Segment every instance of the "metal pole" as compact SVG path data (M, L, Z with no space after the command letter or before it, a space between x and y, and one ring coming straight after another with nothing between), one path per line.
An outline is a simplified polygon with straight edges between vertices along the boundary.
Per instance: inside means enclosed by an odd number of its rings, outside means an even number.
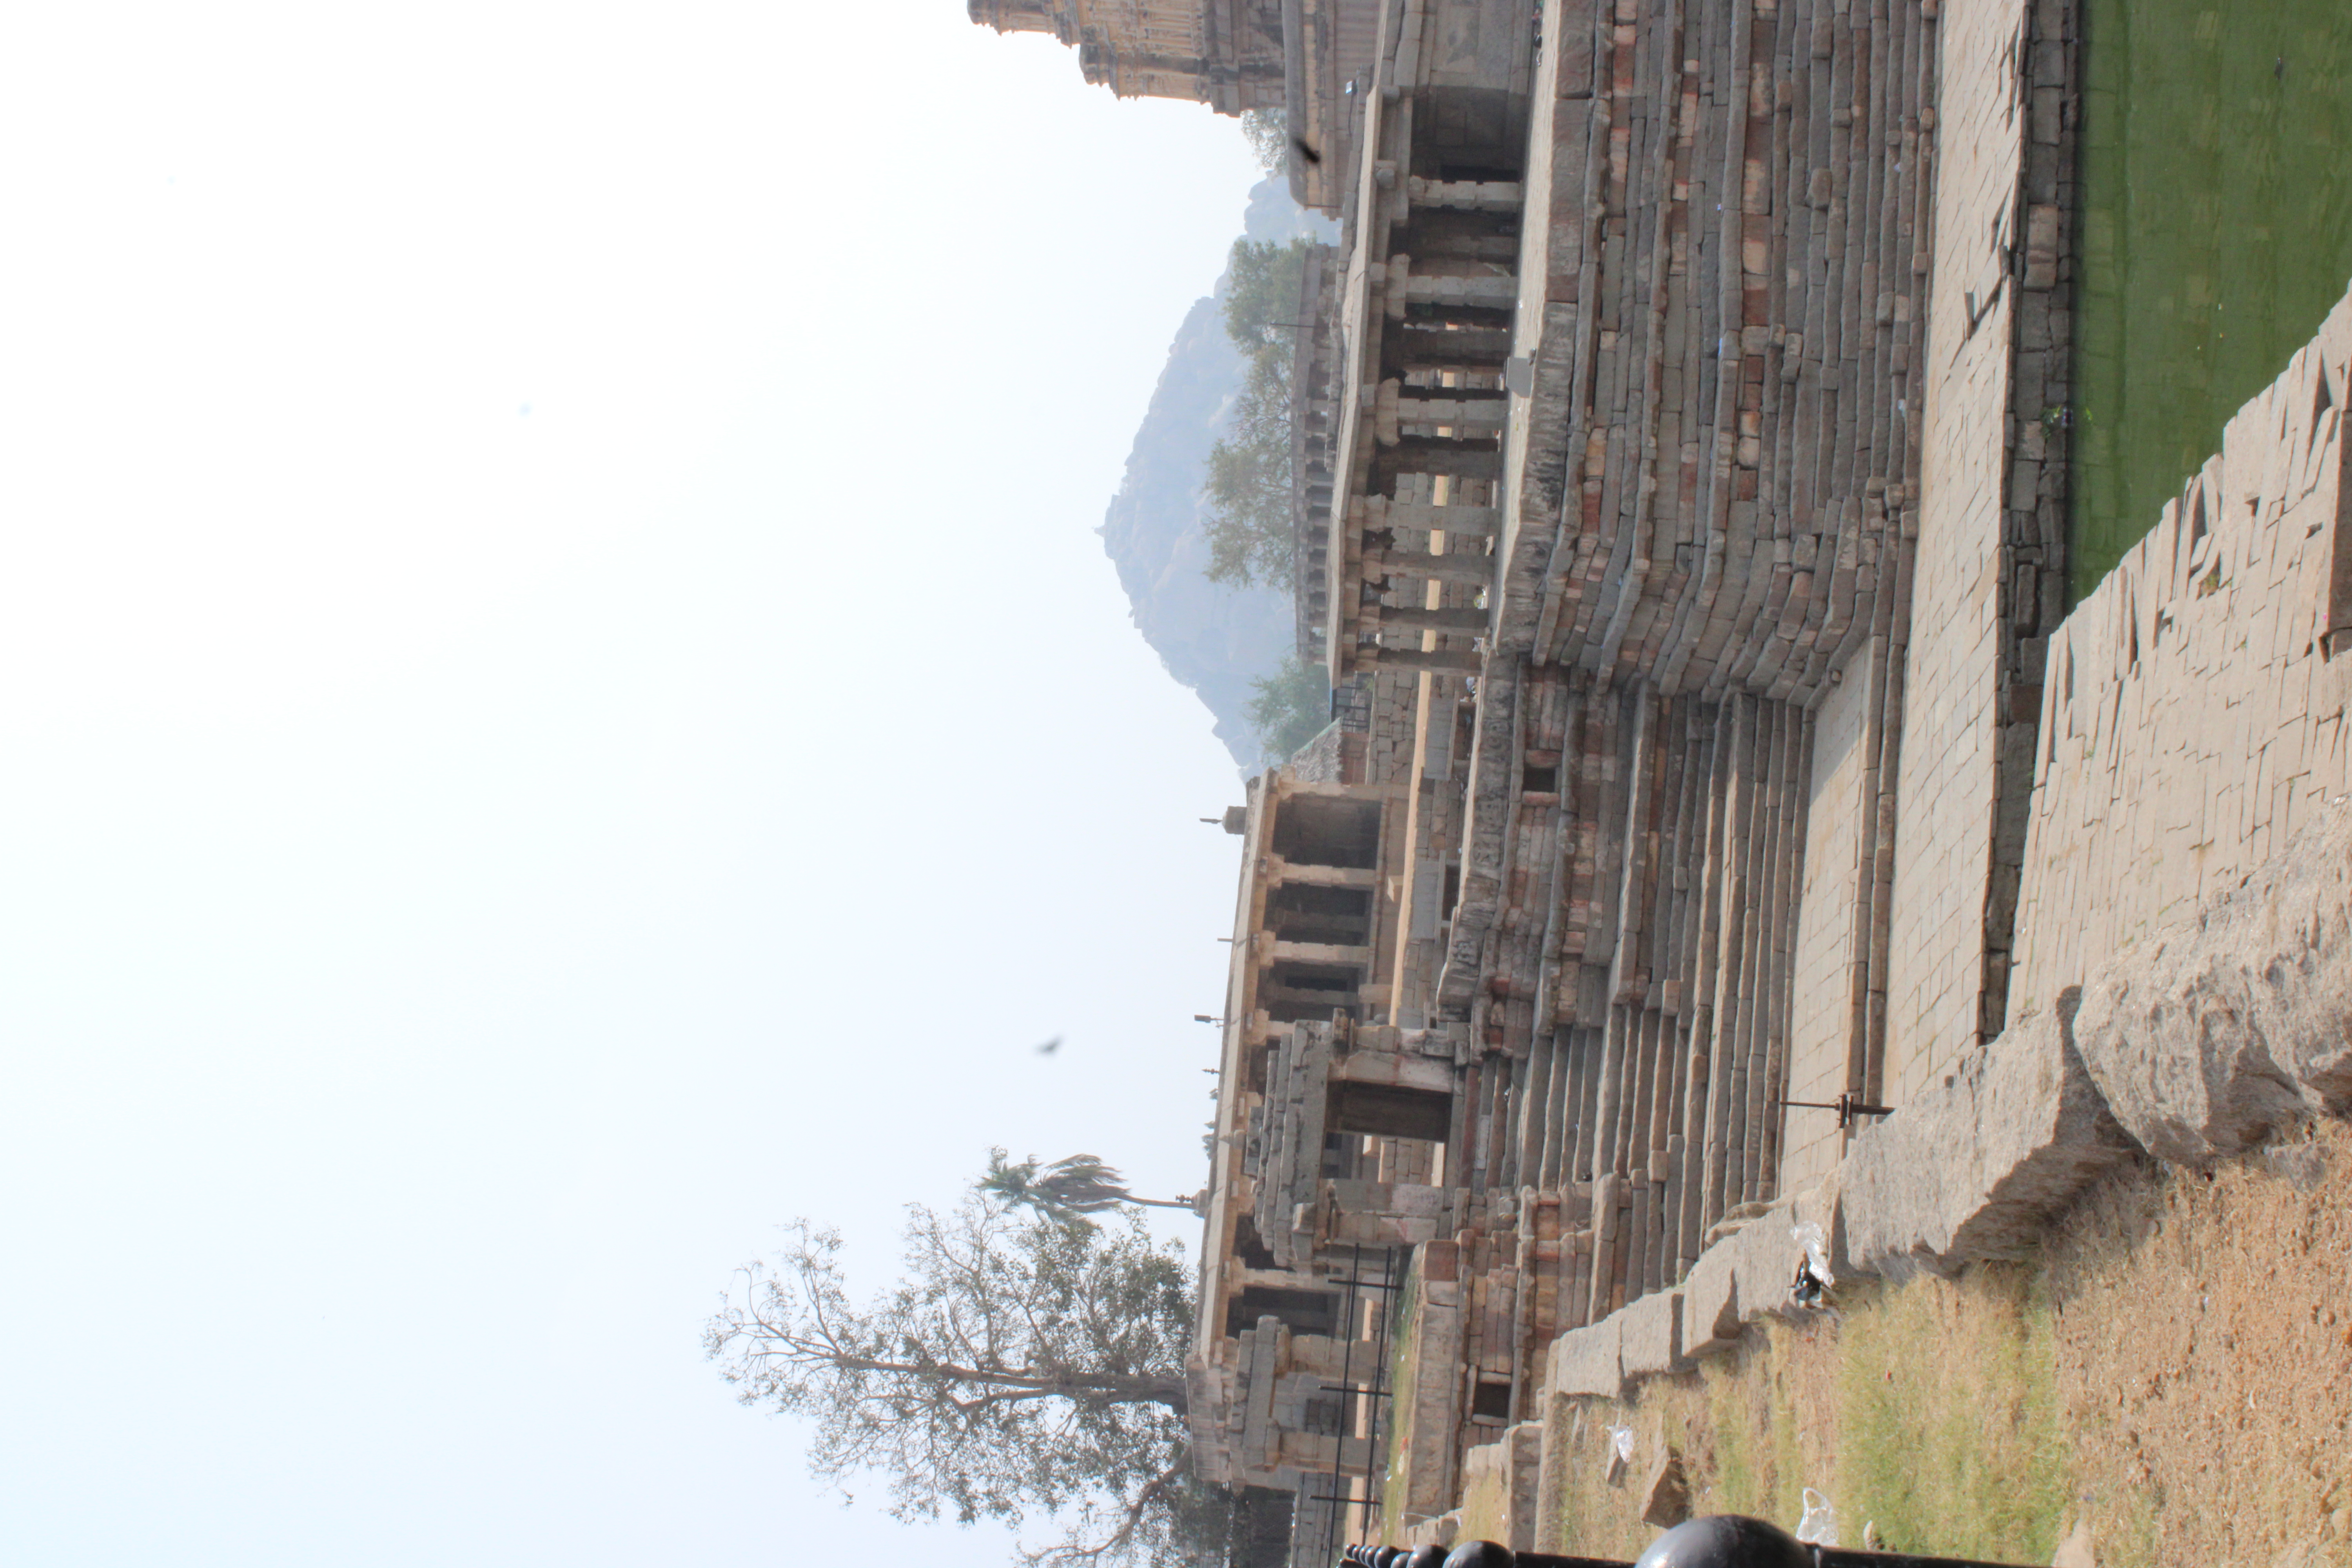
M1350 1376L1355 1313L1358 1300L1357 1287L1360 1280L1361 1244L1351 1244L1352 1261L1349 1294L1343 1310L1348 1335L1343 1341L1342 1384L1349 1383ZM1340 1431L1336 1436L1330 1483L1336 1492L1339 1487L1349 1418L1349 1406L1343 1398L1341 1408ZM1328 1557L1341 1529L1342 1510L1335 1508L1329 1514L1323 1551Z
M1837 1112L1839 1127L1842 1131L1861 1116L1883 1116L1894 1114L1895 1108L1865 1102L1859 1097L1849 1092L1842 1093L1833 1102L1817 1102L1791 1100L1780 1100L1773 1102L1776 1106L1783 1107L1829 1110Z

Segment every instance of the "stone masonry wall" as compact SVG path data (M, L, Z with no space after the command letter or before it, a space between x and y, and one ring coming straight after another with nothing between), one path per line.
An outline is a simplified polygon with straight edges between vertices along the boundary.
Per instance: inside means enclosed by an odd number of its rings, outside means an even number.
M2042 768L2032 800L2020 917L2015 1010L2043 1009L2144 934L2181 919L2263 865L2323 806L2352 792L2352 752L2343 737L2346 705L2352 697L2352 647L2328 647L2330 631L2346 615L2347 489L2341 415L2352 376L2352 296L2347 296L2280 378L2231 418L2221 448L2141 542L2051 637L2042 708Z
M1848 1089L1855 1029L1853 1003L1858 969L1867 970L1867 930L1859 922L1865 844L1864 811L1874 805L1864 794L1872 771L1868 746L1873 660L1857 658L1844 684L1833 689L1816 712L1807 814L1810 829L1799 908L1792 991L1788 1098L1829 1102ZM1838 1162L1845 1143L1833 1113L1799 1110L1790 1113L1779 1183L1782 1192L1808 1185Z
M2016 205L2024 140L2013 47L2026 8L2023 0L1952 0L1943 20L1940 100L1952 118L1937 126L1939 150L1927 350L1926 421L1935 435L1924 453L1914 588L1915 615L1901 725L1902 811L1895 856L1885 1093L1892 1104L1910 1099L1979 1040L1986 948L1983 927L2002 728L1994 707L2004 664L2000 579L2012 328L2003 241Z

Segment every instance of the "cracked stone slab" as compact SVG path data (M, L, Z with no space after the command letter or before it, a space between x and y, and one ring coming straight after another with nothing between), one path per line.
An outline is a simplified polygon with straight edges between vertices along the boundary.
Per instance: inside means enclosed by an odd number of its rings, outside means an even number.
M1600 1322L1566 1332L1554 1342L1549 1353L1548 1388L1553 1394L1622 1396L1625 1381L1622 1347L1622 1311L1610 1314Z
M2056 1011L2023 1017L1937 1086L1857 1136L1840 1173L1844 1251L1852 1265L1900 1279L1921 1268L1948 1273L1968 1262L2018 1258L2029 1253L2047 1222L2130 1150L2067 1027L2070 994Z
M1684 1363L1682 1354L1683 1293L1678 1289L1652 1292L1627 1305L1614 1316L1621 1320L1621 1367L1626 1379L1656 1375L1679 1369Z
M2088 1068L2122 1126L2158 1159L2200 1166L2248 1151L2269 1137L2315 1116L2352 1110L2352 808L2336 804L2230 893L2207 901L2187 921L2161 928L2111 961L2084 987L2073 1029Z

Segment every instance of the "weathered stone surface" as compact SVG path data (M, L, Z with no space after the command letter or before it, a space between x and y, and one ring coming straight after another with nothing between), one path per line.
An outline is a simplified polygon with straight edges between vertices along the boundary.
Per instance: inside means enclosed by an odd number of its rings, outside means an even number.
M1947 1079L1858 1137L1841 1174L1845 1249L1853 1265L1901 1279L1921 1266L1942 1272L1968 1261L2018 1257L2031 1247L2044 1222L2128 1149L2069 1037L2063 1011L2023 1018Z
M1617 1316L1622 1320L1620 1354L1622 1374L1627 1378L1652 1376L1674 1370L1681 1364L1682 1318L1684 1300L1681 1290L1654 1292L1627 1305Z
M1818 1225L1822 1234L1826 1259L1833 1274L1841 1278L1857 1268L1850 1251L1843 1194L1844 1178L1842 1169L1833 1169L1818 1182L1788 1196L1775 1210L1792 1243L1782 1284L1783 1289L1793 1281L1796 1255L1803 1249L1795 1238L1798 1228L1809 1223Z
M1752 1322L1769 1315L1790 1317L1796 1312L1790 1300L1790 1289L1802 1248L1794 1240L1789 1204L1777 1204L1719 1244L1733 1276L1733 1289L1740 1322Z
M1562 1334L1550 1347L1548 1387L1555 1394L1620 1396L1624 1382L1621 1331L1624 1314L1612 1313L1600 1322Z
M1541 1473L1543 1425L1539 1422L1522 1422L1510 1428L1504 1438L1509 1456L1508 1539L1506 1543L1517 1552L1534 1550L1537 1522L1542 1510Z
M1685 1355L1695 1357L1727 1350L1738 1341L1741 1321L1739 1299L1730 1248L1719 1245L1705 1251L1687 1275L1683 1285Z
M1643 1492L1643 1521L1660 1528L1670 1528L1691 1518L1689 1489L1679 1456L1670 1449L1653 1470Z
M2118 1120L2153 1155L2172 1162L2200 1165L2244 1151L2272 1133L2319 1113L2352 1110L2352 810L2338 804L2233 891L2204 902L2192 919L2157 931L2103 967L2085 987L2074 1026L2084 1061Z

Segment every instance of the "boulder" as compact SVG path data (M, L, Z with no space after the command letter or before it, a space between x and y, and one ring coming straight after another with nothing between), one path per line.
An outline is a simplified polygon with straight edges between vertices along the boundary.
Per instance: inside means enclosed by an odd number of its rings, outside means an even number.
M2025 1256L2048 1221L2130 1150L2069 1035L2070 992L2053 1012L2025 1016L1936 1087L1856 1137L1841 1171L1842 1250L1848 1265L1901 1279L1921 1268L1948 1273L1969 1262Z
M1689 1489L1680 1457L1670 1448L1652 1472L1643 1492L1643 1521L1663 1529L1671 1528L1691 1518Z
M2277 1132L2319 1115L2352 1110L2352 808L2336 805L2232 891L2206 901L2189 920L2158 929L2111 961L2084 986L2073 1030L2085 1065L2120 1124L2156 1157L2200 1166L2249 1150Z

